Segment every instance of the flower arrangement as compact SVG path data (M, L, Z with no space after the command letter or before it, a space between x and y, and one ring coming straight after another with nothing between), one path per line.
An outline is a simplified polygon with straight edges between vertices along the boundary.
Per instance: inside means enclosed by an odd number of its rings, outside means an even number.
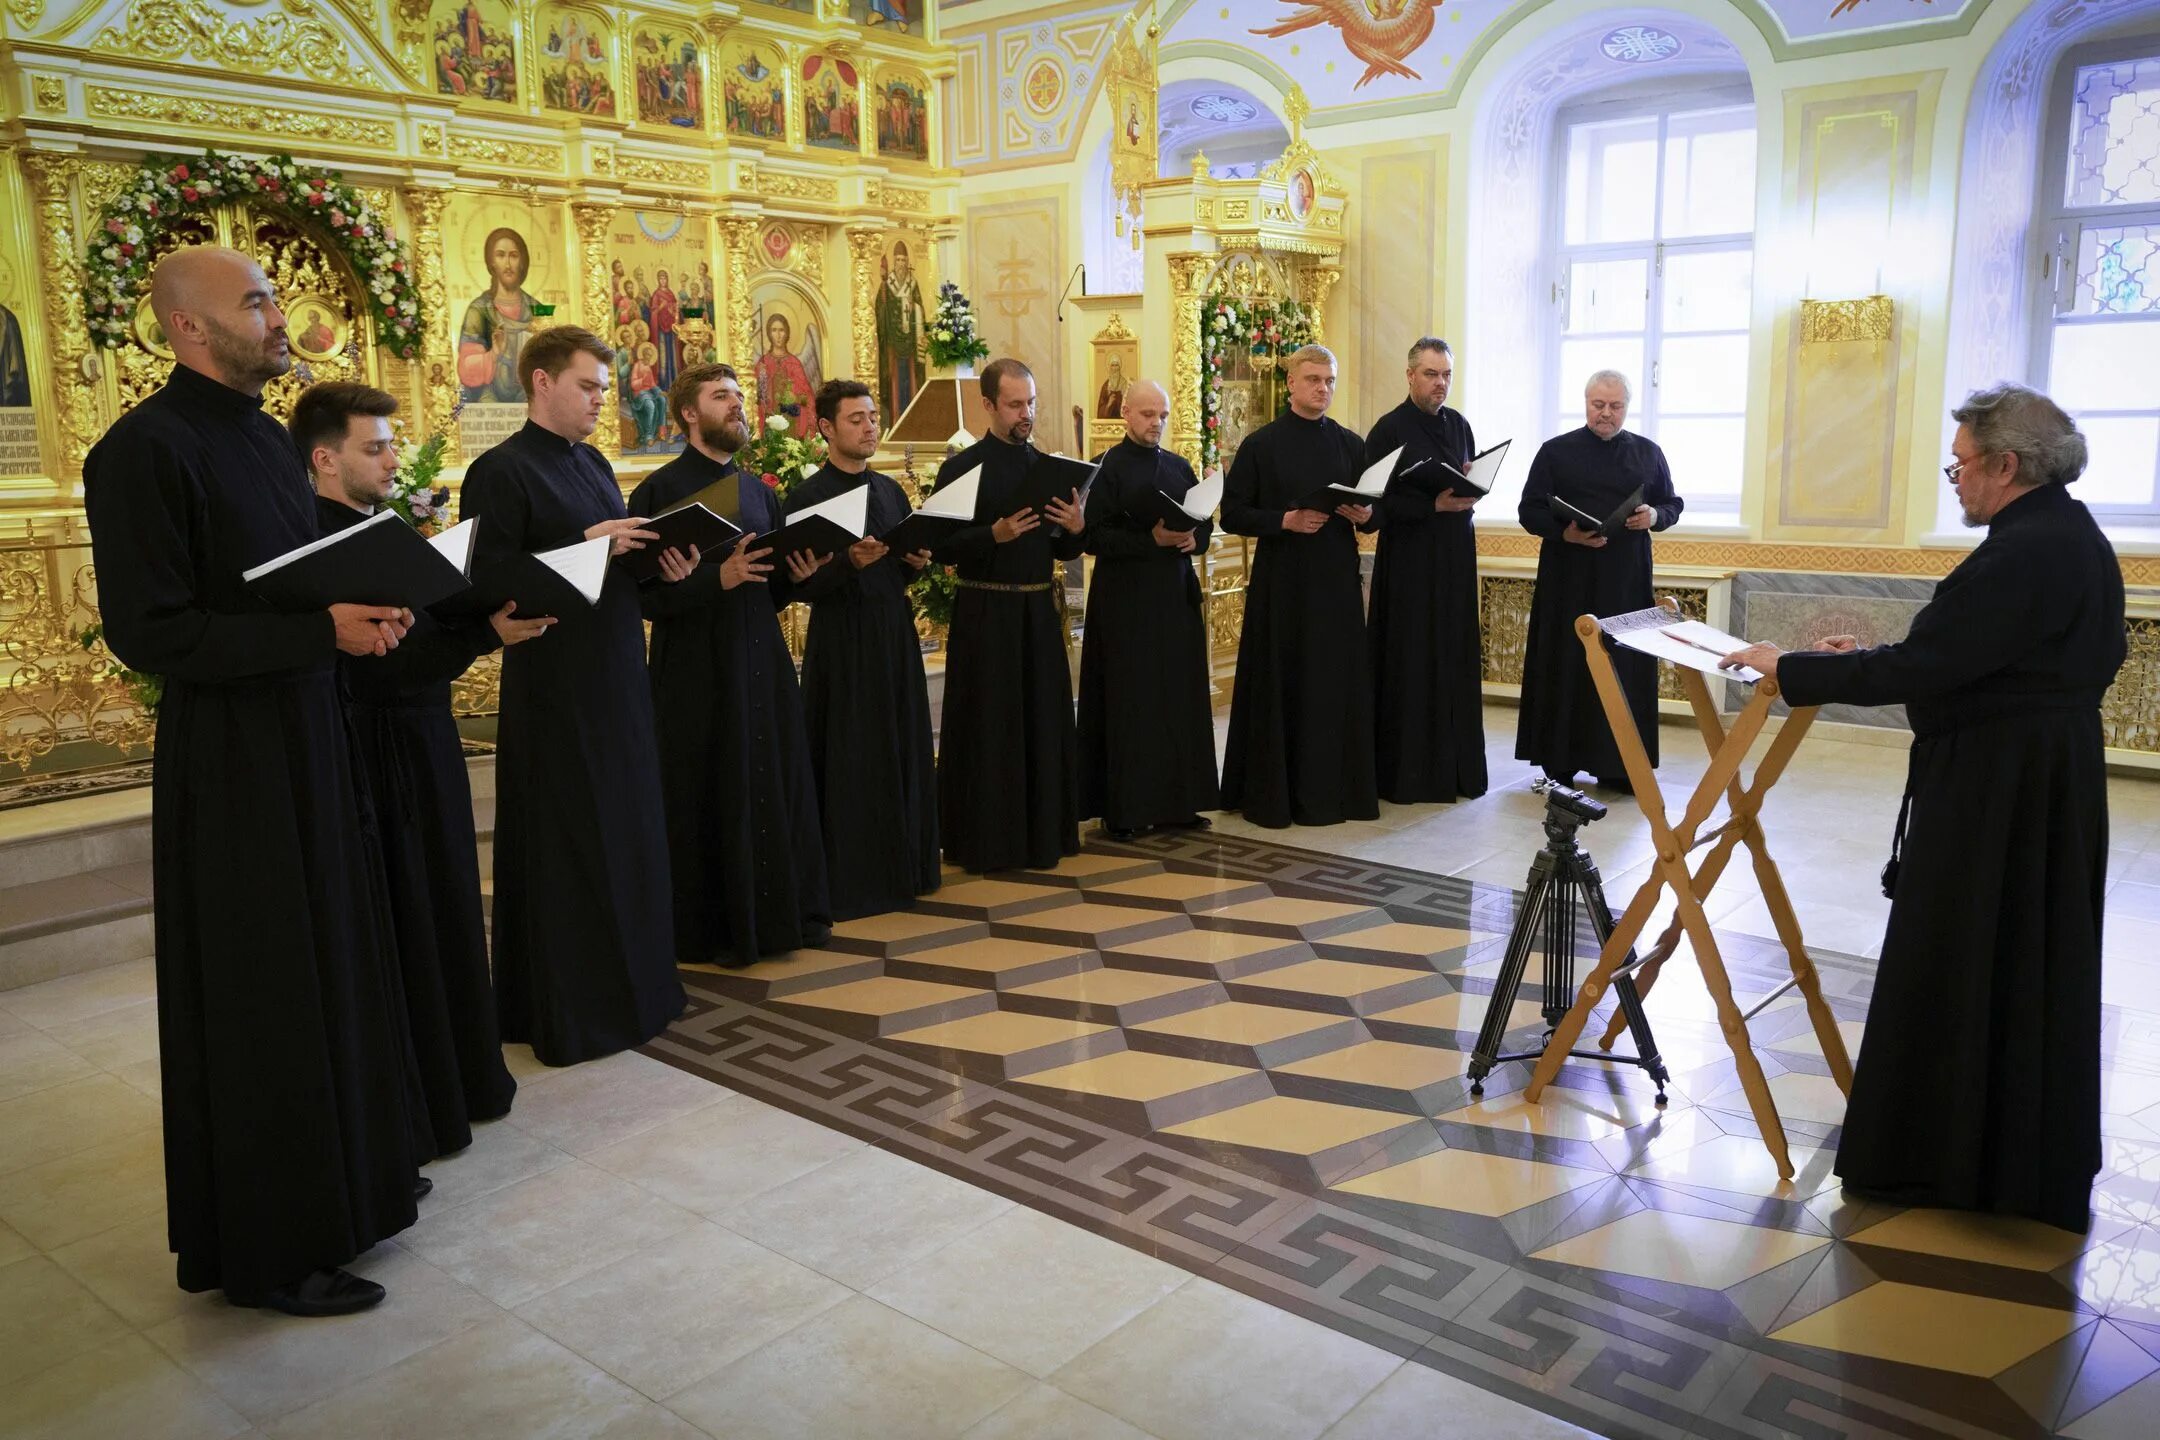
M909 588L909 595L915 614L941 628L950 627L959 585L956 573L950 566L933 563L926 566Z
M1223 378L1230 359L1239 349L1256 358L1281 357L1313 342L1316 333L1315 316L1311 308L1291 299L1275 303L1246 301L1219 294L1203 298L1200 309L1203 371L1201 436L1202 470L1220 463L1218 438Z
M448 431L440 430L430 433L400 468L384 503L408 522L424 537L432 537L448 527L449 521L450 490L435 484L443 468ZM406 435L401 421L397 427L401 450L405 447ZM453 424L457 412L455 408L452 413Z
M775 491L776 498L783 501L794 486L820 469L825 463L826 445L821 436L799 438L794 435L788 415L777 411L752 429L752 439L735 458L742 472L756 476Z
M197 158L151 157L95 220L86 258L84 293L86 320L93 342L101 348L115 348L127 338L151 269L154 232L176 218L244 198L253 208L273 210L329 234L366 290L380 343L402 359L417 357L421 336L419 301L408 253L381 215L336 173L298 164L284 153L256 159L207 152Z
M149 719L155 720L162 698L163 682L161 676L135 671L121 664L104 645L102 627L101 623L87 626L77 637L80 648L94 656L101 656L105 662L100 678L120 681L130 697Z
M970 302L957 285L947 282L940 286L936 313L930 322L928 337L929 358L932 364L940 366L968 365L989 355L989 348L977 332Z

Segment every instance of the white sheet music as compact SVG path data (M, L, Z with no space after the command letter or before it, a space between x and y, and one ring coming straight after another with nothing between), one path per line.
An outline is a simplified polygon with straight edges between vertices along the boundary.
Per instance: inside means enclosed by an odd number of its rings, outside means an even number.
M604 535L549 551L536 553L534 557L564 577L591 603L598 604L604 586L606 569L613 543L611 537Z
M1224 476L1219 467L1210 470L1182 497L1169 497L1183 513L1196 520L1204 521L1210 518L1221 503L1224 491Z
M469 566L479 520L474 518L459 523L429 538L428 543L434 547L463 574L469 574Z
M1706 674L1752 684L1764 678L1761 673L1751 668L1724 669L1719 664L1725 655L1748 647L1749 642L1696 621L1682 620L1660 605L1599 620L1600 628L1617 643L1630 649Z
M948 484L938 489L918 508L918 513L934 517L964 521L971 521L974 517L982 468L979 464Z
M1354 488L1359 495L1376 499L1383 493L1405 448L1399 447L1364 469Z
M821 517L832 521L853 536L859 538L864 534L867 524L867 504L870 487L866 484L857 486L824 502L808 507L787 517L787 523L791 524L813 517Z

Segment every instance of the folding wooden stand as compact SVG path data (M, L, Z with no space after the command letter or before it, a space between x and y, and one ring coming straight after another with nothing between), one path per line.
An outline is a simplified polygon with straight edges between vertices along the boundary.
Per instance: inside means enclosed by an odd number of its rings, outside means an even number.
M1740 765L1763 728L1778 690L1774 677L1764 678L1728 733L1703 672L1676 666L1711 758L1678 823L1672 823L1596 617L1584 615L1575 627L1640 809L1649 824L1657 850L1652 872L1617 923L1566 1016L1555 1029L1535 1069L1525 1097L1535 1104L1575 1046L1590 1015L1620 973L1632 969L1640 992L1648 997L1664 954L1630 961L1631 950L1666 887L1675 895L1678 923L1690 940L1756 1122L1782 1179L1794 1175L1786 1140L1766 1079L1750 1044L1747 1021L1796 986L1801 991L1823 1053L1841 1090L1849 1094L1852 1070L1837 1023L1825 1001L1776 865L1768 853L1759 815L1762 803L1791 760L1814 718L1814 707L1794 709L1747 786L1739 778ZM1703 907L1736 847L1749 847L1758 884L1788 956L1792 978L1745 1013L1738 1008ZM1730 811L1728 822L1697 838L1723 793ZM1713 841L1716 846L1697 871L1689 873L1686 856ZM1682 619L1670 597L1659 603Z

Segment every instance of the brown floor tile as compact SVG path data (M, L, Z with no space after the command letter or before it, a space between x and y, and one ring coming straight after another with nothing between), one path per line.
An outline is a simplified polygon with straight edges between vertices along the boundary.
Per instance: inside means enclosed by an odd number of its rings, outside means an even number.
M1364 1016L1393 1009L1447 992L1451 982L1439 973L1409 971L1399 967L1316 958L1227 982L1226 988L1233 999L1298 1008Z
M1062 1016L1108 1024L1134 1024L1222 1002L1227 997L1220 983L1196 978L1123 969L1099 968L1008 989L1000 997L1001 1008L1026 1013Z
M1196 922L1204 927L1241 933L1270 935L1309 941L1388 922L1387 913L1372 906L1274 896L1264 899L1226 907L1196 917Z
M1344 1100L1363 1105L1430 1116L1443 1106L1451 1109L1465 1097L1465 1075L1470 1056L1461 1051L1377 1039L1270 1068L1279 1093L1321 1100Z
M1314 951L1325 957L1434 970L1447 969L1447 962L1459 957L1475 938L1468 929L1396 922L1391 922L1313 940Z
M1312 958L1311 948L1299 940L1204 929L1193 929L1114 946L1104 952L1104 963L1109 966L1227 980Z
M829 1029L861 1040L996 1009L996 996L992 991L889 977L877 977L811 991L771 1003L777 1011L800 1014Z
M1124 1047L1124 1033L1116 1027L1071 1020L1002 1011L993 1011L889 1035L885 1044L970 1077L992 1083L1093 1058Z
M1105 948L1183 931L1192 923L1180 912L1148 909L1126 904L1108 904L1089 900L1052 909L1031 912L993 921L992 934L1098 948Z
M1097 887L1095 893L1122 903L1194 913L1239 903L1267 898L1271 893L1266 884L1217 877L1175 873L1168 873L1116 882Z
M1099 962L1093 949L1085 946L997 937L970 940L909 953L883 962L887 973L896 977L980 988L1009 989L1094 968Z
M1312 1012L1235 1002L1231 1002L1129 1027L1126 1035L1133 1048L1233 1064L1264 1066L1288 1063L1368 1038L1357 1020Z
M987 922L910 910L835 923L827 950L884 956L905 954L918 949L983 937L989 933Z

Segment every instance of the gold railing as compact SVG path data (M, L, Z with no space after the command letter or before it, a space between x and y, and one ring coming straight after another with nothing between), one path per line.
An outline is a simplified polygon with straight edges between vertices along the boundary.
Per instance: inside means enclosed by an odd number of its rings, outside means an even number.
M87 533L78 521L64 520L50 524L18 524L0 536L0 772L52 772L87 768L148 751L153 727L152 718L133 700L103 645L86 648L81 637L100 622L95 599L95 579Z

